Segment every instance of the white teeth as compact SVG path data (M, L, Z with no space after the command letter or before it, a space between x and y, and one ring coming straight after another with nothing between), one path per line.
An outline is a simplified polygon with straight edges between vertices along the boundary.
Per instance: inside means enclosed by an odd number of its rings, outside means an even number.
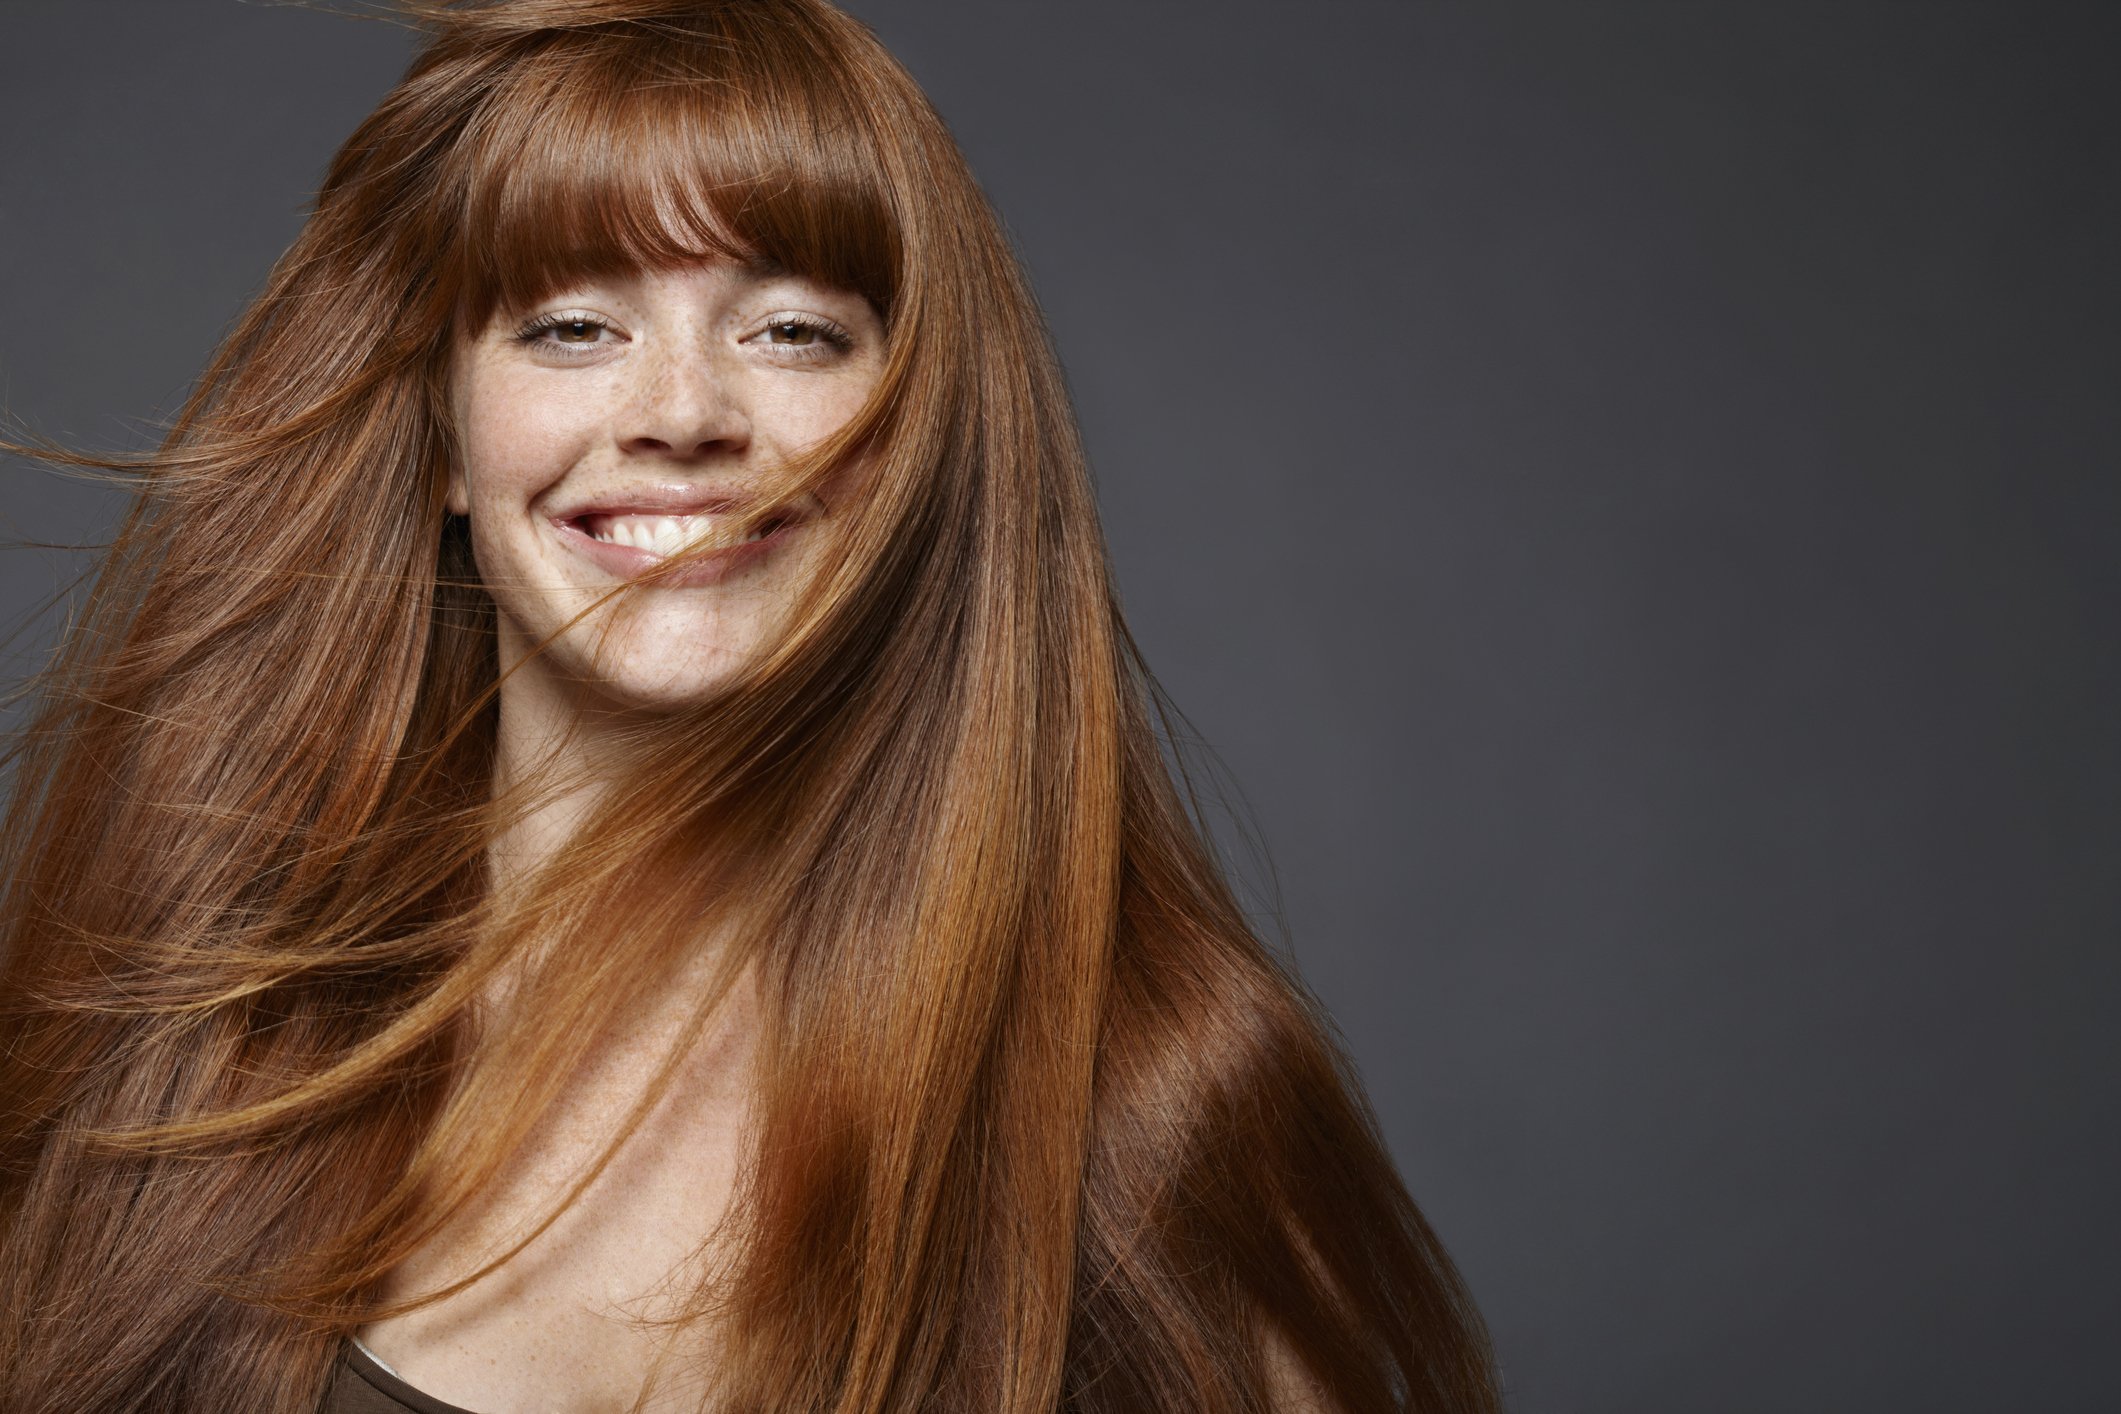
M599 516L588 517L583 527L597 540L624 545L647 551L660 557L679 553L696 540L705 538L714 526L714 517L709 515L677 516L632 515L628 516ZM762 538L754 532L746 541Z

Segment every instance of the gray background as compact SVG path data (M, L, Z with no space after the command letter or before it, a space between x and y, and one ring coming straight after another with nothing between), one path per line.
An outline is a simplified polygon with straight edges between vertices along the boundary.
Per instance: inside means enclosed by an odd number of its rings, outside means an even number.
M2117 844L2117 336L2116 6L1993 3L1501 4L864 0L855 5L929 86L1012 228L1045 301L1081 407L1130 614L1164 680L1243 791L1277 870L1296 956L1346 1032L1411 1186L1461 1261L1491 1320L1517 1411L2111 1409L2103 1384L2117 1318ZM288 240L328 156L409 55L392 28L230 0L0 0L0 405L32 428L82 445L139 448ZM44 540L96 535L112 511L102 495L11 464L5 533ZM0 556L0 610L25 617L71 559L22 547Z

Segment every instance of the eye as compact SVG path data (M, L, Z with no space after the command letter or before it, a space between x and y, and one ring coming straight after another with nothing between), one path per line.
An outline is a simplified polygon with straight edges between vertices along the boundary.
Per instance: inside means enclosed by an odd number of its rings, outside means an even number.
M564 349L570 352L591 350L602 343L601 335L610 331L610 325L598 317L572 312L558 312L539 316L520 327L515 337L524 345Z
M803 359L829 357L853 348L854 339L848 331L834 321L810 314L786 312L772 316L753 339L775 349L787 351L781 356Z

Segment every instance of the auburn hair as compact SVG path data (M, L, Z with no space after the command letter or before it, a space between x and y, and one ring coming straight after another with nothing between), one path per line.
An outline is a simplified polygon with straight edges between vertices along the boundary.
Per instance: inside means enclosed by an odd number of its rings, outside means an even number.
M701 1277L684 1316L725 1322L710 1408L731 1411L1263 1411L1280 1406L1269 1349L1284 1350L1334 1411L1499 1409L1479 1315L1402 1183L1330 1024L1288 965L1255 935L1165 753L1166 707L1122 621L1062 375L1010 244L937 113L869 30L821 0L406 0L429 38L408 73L337 153L308 220L151 455L127 462L22 439L9 450L128 475L136 495L12 745L0 888L0 1411L311 1411L346 1332L468 1286L507 1253L445 1290L386 1304L381 1280L487 1184L593 1046L715 927L768 982L757 1118L739 1191L736 1258ZM716 700L636 728L613 790L522 889L489 887L486 849L528 797L495 787L496 619L444 490L456 440L445 389L453 337L501 310L579 279L707 257L757 260L867 296L887 328L884 373L859 416L784 474L793 486L865 457L871 486L780 637ZM531 955L518 1021L487 1026L478 1000L503 969ZM621 1126L631 1135L672 1068Z

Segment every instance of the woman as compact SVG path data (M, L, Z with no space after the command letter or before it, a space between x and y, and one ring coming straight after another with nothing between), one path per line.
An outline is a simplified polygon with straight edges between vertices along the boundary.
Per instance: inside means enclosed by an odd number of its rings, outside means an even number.
M1153 688L1119 617L1065 390L1022 273L942 123L870 33L820 0L508 0L416 9L433 34L408 75L339 152L308 223L140 476L139 495L17 750L6 835L0 1408L7 1410L1493 1410L1498 1404L1478 1316L1403 1187L1314 1004L1253 937L1163 764Z

